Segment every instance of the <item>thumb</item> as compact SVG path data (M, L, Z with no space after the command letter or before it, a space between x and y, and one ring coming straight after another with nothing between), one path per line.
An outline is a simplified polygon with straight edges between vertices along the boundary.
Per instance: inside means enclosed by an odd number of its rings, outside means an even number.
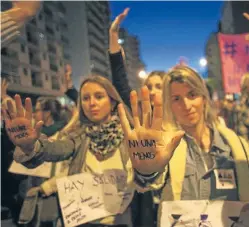
M42 127L44 123L43 121L38 121L40 122L36 123L35 128L36 134L37 132L37 137L39 137L40 136Z
M176 132L175 132L173 137L170 143L170 145L173 152L179 144L181 140L185 133L185 132L181 130Z

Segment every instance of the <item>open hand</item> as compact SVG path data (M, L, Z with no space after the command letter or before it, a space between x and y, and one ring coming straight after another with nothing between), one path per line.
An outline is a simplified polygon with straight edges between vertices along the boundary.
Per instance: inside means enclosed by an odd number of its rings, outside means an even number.
M143 119L143 124L141 125L138 112L138 99L136 91L132 91L130 96L134 125L134 129L131 128L125 113L124 108L120 103L118 109L122 127L124 132L128 150L134 168L138 171L143 174L150 174L156 172L160 172L164 171L165 167L169 162L172 156L175 149L178 145L180 141L184 134L184 131L171 132L167 132L162 129L162 122L163 114L162 99L161 95L156 95L154 107L152 120L150 120L151 110L151 105L149 95L149 91L146 86L142 88L142 111Z
M118 15L112 23L109 31L111 32L109 33L118 33L119 27L121 23L125 18L127 16L130 9L128 8L126 8L122 13Z
M20 9L24 12L27 17L33 17L36 13L40 7L41 3L41 1L37 1L39 0L35 1L13 1L13 8Z
M32 105L31 100L30 98L26 98L25 103L25 109L24 109L21 101L21 97L19 95L15 95L15 100L14 104L16 107L16 111L14 111L15 107L14 107L12 102L11 101L7 101L7 105L6 107L1 109L2 110L2 114L5 121L6 129L8 135L10 139L15 145L20 147L26 154L29 154L33 150L35 142L39 137L41 129L43 122L41 121L37 122L34 128L32 125Z

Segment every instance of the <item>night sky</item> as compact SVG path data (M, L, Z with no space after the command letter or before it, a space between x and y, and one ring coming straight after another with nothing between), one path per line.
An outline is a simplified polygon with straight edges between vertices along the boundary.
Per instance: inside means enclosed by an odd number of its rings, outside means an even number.
M146 71L159 70L166 70L176 64L181 56L186 57L190 66L195 68L197 71L201 71L201 67L199 65L199 59L204 56L205 44L211 32L217 31L218 26L218 22L221 17L223 2L178 2L148 2L124 1L122 2L114 1L110 3L113 20L124 8L129 7L130 11L127 17L121 26L127 29L130 34L137 35L140 41L142 59L146 65Z

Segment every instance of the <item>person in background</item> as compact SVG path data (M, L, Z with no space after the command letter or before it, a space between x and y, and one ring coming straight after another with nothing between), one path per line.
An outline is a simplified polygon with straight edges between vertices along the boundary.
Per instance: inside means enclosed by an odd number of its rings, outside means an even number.
M28 227L39 226L41 227L47 224L54 226L57 222L59 215L59 210L56 196L47 197L39 196L40 189L40 185L48 179L41 177L33 176L29 176L20 183L19 190L18 198L19 204L22 204L22 206L19 217L19 224L24 224ZM34 124L37 124L37 122L43 121L43 125L41 129L41 132L48 137L56 138L59 135L57 134L68 122L63 120L62 115L63 109L59 101L54 97L39 97L36 103L34 117ZM53 162L52 166L51 175L54 176L56 172L54 172L57 166ZM48 212L47 207L48 205L53 211L54 213Z
M4 187L2 184L1 193L1 221L2 225L16 226L20 209L20 205L17 200L18 190L19 185L21 181L25 179L25 177L12 174L8 172L8 170L12 162L13 158L13 153L15 146L9 138L7 134L5 124L2 118L1 121L1 152L2 150L1 159L1 179L4 183ZM7 101L14 102L14 101L11 97L7 95L7 89L9 84L8 80L5 75L1 75L1 104L2 108L7 105Z
M78 100L78 109L76 114L70 123L73 132L58 140L50 140L44 137L43 135L39 136L42 129L43 122L39 121L34 127L31 125L32 109L31 99L25 99L25 115L22 111L21 97L17 95L15 97L15 104L17 108L17 115L13 112L11 102L8 106L9 116L4 109L3 113L7 128L17 127L19 125L24 125L26 129L27 137L21 138L9 131L8 134L17 147L14 156L15 161L24 165L29 168L33 168L40 165L45 161L56 162L66 160L73 156L69 169L69 175L85 172L92 174L104 174L105 171L112 169L118 169L126 175L124 182L118 187L123 189L129 198L128 201L132 199L134 191L133 186L133 173L127 151L127 147L123 144L124 139L123 132L117 112L117 105L123 102L118 93L109 80L101 76L88 76L82 83L80 87L80 94ZM89 227L95 226L100 227L108 226L117 227L132 227L129 203L123 213L99 219L83 225ZM127 115L129 119L129 113L127 108Z
M20 30L26 22L30 20L36 14L40 7L41 3L40 1L12 1L12 8L3 12L1 12L1 48L5 47L20 35Z
M54 135L56 132L61 130L68 122L63 121L62 117L61 115L63 110L62 106L59 101L55 98L51 97L39 97L37 100L35 108L34 118L36 123L40 121L43 121L42 133L48 136L48 137Z
M204 82L197 72L190 68L185 66L180 66L173 69L164 80L163 87L163 96L156 95L155 104L153 110L153 118L151 123L143 124L140 123L137 111L138 107L137 94L133 91L131 94L131 100L134 124L134 129L131 129L125 116L125 113L121 104L119 106L119 113L123 130L125 134L126 142L130 140L152 140L156 141L156 145L152 147L130 147L129 152L135 174L135 180L137 184L137 189L141 192L163 188L159 209L158 218L158 226L161 226L161 217L170 215L162 212L162 203L166 201L187 200L214 200L237 201L249 202L249 196L248 190L249 184L249 146L247 142L233 131L218 122L216 117L212 110L208 92ZM149 106L149 91L145 86L142 90L143 115L150 115ZM155 158L142 160L135 156L137 152L142 155L144 153L149 153ZM234 180L232 183L233 186L228 188L224 182L230 182L231 176ZM220 174L226 171L227 174L220 181Z
M129 85L127 75L125 63L125 55L124 50L118 41L119 39L119 31L120 25L125 18L128 14L130 8L126 8L123 12L116 17L112 23L109 30L109 53L112 75L113 84L119 92L120 95L126 105L130 107L130 93L132 90ZM133 222L134 226L145 227L152 227L156 223L157 209L157 205L156 203L159 196L160 192L147 192L142 194L136 192L133 199L132 206ZM162 94L161 86L162 84L162 80L164 73L160 71L155 71L150 73L148 77L145 81L145 85L146 84L150 90L150 97L152 101L156 93ZM154 216L152 215L154 212Z
M249 144L249 73L247 73L242 77L241 82L241 95L240 102L235 108L237 118L236 123L236 132L245 139L246 139Z
M122 13L118 15L112 23L109 30L109 53L112 72L113 82L114 85L119 92L121 96L125 103L129 106L129 98L131 90L131 87L129 86L126 69L125 68L125 56L124 51L122 47L118 42L119 38L119 28L121 23L125 19L129 12L129 8L126 8ZM152 71L148 76L144 83L148 87L150 91L150 96L152 105L153 107L153 100L156 93L162 94L161 84L162 85L163 78L167 74L163 71Z

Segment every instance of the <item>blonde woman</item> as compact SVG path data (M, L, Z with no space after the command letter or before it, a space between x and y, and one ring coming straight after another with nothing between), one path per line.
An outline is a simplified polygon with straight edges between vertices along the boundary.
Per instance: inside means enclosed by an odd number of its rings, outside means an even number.
M173 69L164 80L163 87L163 96L156 96L152 122L151 124L141 125L137 113L137 96L135 92L131 92L131 103L135 128L131 129L126 118L121 104L119 107L119 111L121 122L127 142L131 140L154 140L156 144L154 147L142 147L140 143L136 148L132 147L129 150L131 160L136 173L135 178L138 190L142 191L153 190L163 187L159 210L158 220L160 225L161 216L168 215L162 212L162 202L166 201L183 200L219 200L242 201L249 201L249 195L248 191L249 183L249 149L248 144L233 131L218 123L217 119L212 110L207 89L202 79L195 71L188 67L184 66L178 66ZM215 182L220 182L218 177L220 173L229 170L234 180L233 187L228 189L222 184L216 187ZM148 105L150 105L148 88L144 87L142 90L143 115L149 115ZM170 134L178 135L178 140L174 139L176 145L181 137L182 139L176 149L169 142L171 141ZM144 153L149 153L153 159L140 160L139 157Z
M123 189L129 194L131 200L134 192L133 185L133 171L126 147L124 143L124 137L119 118L116 109L118 104L123 102L119 95L109 80L100 76L92 76L85 79L81 85L77 113L71 121L70 126L73 131L63 138L59 140L49 140L39 136L42 125L42 122L38 122L33 129L31 125L32 108L30 99L26 99L25 104L26 111L24 115L20 98L17 94L15 97L15 101L17 109L17 115L12 111L13 107L10 102L8 108L9 116L4 109L3 113L9 137L18 148L14 154L14 159L29 168L33 168L39 165L45 161L56 162L72 158L69 169L69 175L85 172L93 174L102 174L104 170L113 169L119 169L124 171L128 175ZM127 227L131 226L131 216L129 207L121 214L108 217L88 223L81 226L94 226L101 227L106 226ZM128 111L124 108L127 118L131 119Z

